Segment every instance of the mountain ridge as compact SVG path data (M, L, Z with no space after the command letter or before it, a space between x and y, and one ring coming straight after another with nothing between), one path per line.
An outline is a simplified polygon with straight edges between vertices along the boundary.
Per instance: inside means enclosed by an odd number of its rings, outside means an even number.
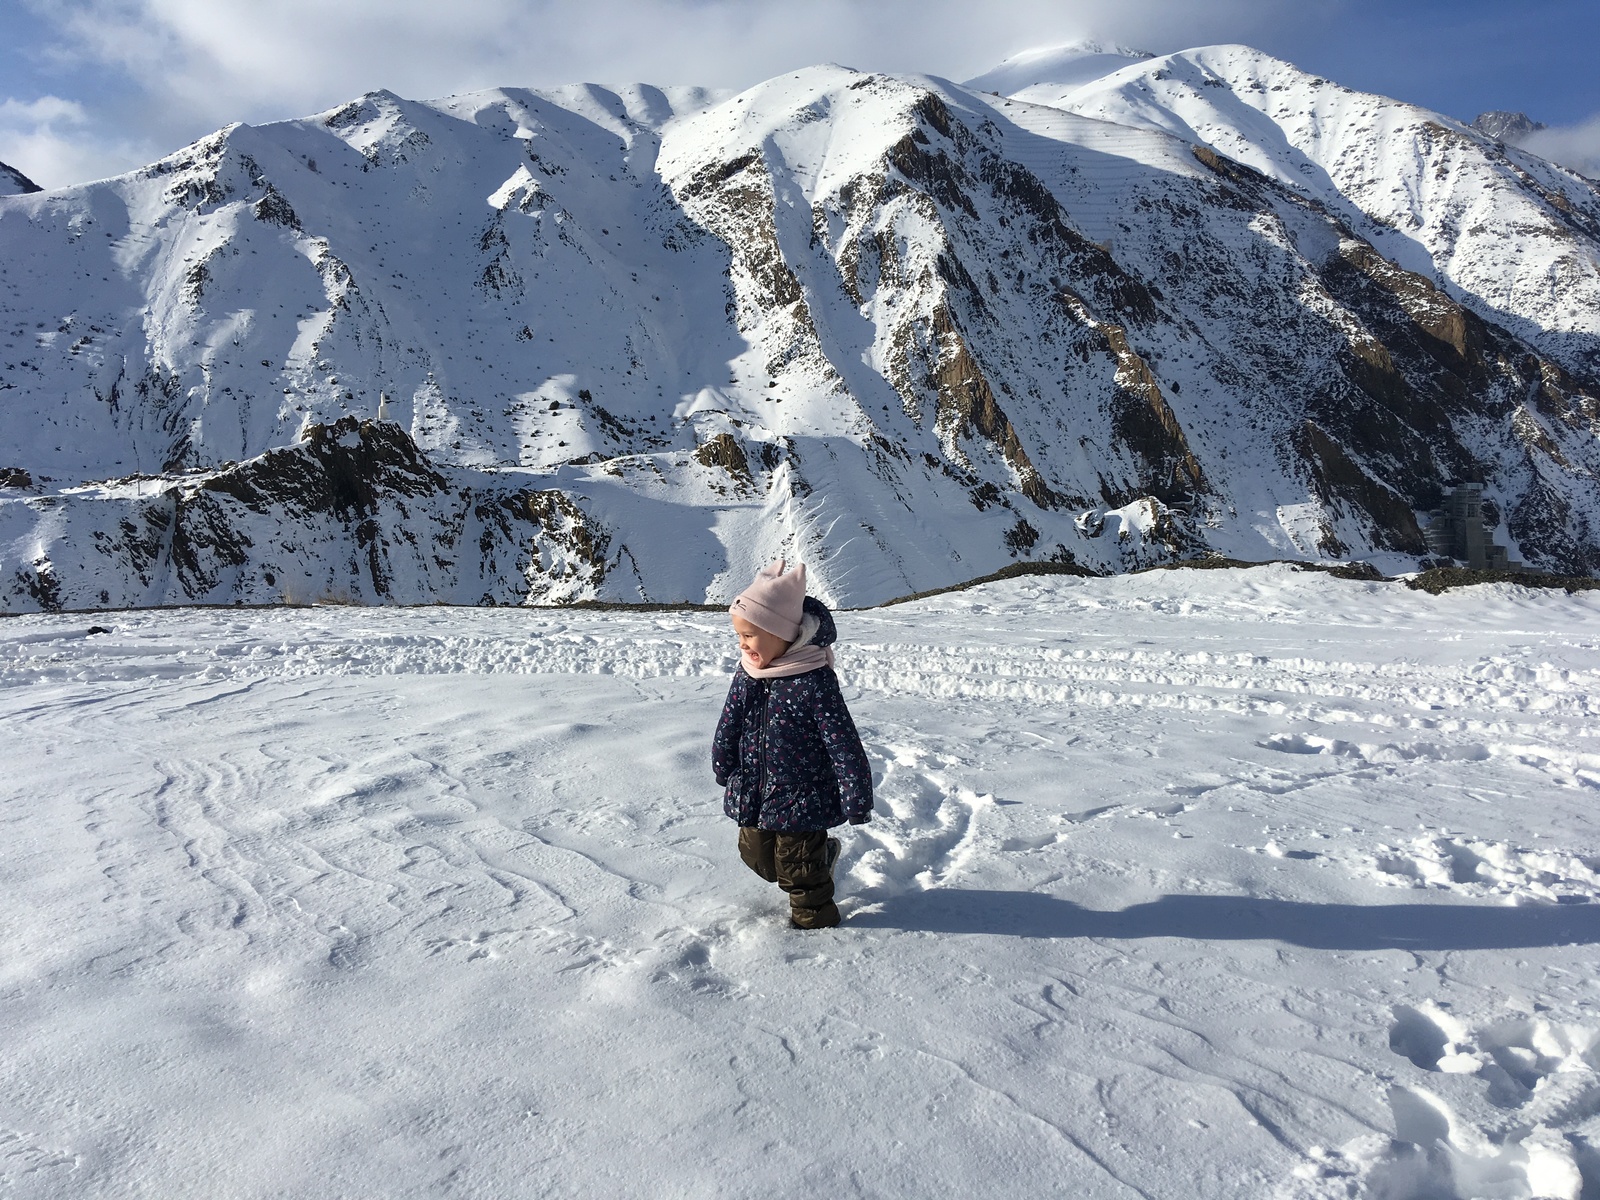
M229 128L119 180L0 202L0 245L12 276L0 302L7 435L0 451L0 570L12 608L332 597L368 602L538 603L565 600L707 600L734 592L767 557L804 558L828 599L866 604L1041 559L1112 571L1211 552L1237 558L1370 558L1393 572L1427 554L1420 527L1451 479L1482 476L1498 536L1529 562L1573 574L1600 566L1596 367L1585 319L1531 284L1485 298L1492 231L1439 240L1452 201L1489 171L1510 215L1538 208L1543 223L1519 236L1552 263L1598 261L1588 223L1600 197L1577 177L1445 126L1431 134L1411 108L1339 91L1264 56L1227 46L1131 63L1046 104L934 80L817 66L732 94L645 86L496 89L424 103L377 91L302 121ZM1251 148L1239 139L1258 82L1403 129L1415 152L1385 161L1397 180L1462 173L1415 203L1425 219L1405 230L1350 177L1286 177L1285 162L1317 161L1271 107L1253 110L1279 132ZM327 504L329 453L311 448L331 428L378 481L413 459L428 488L372 492L364 506ZM1194 115L1196 88L1229 95L1235 125L1207 140L1164 127ZM256 476L299 479L301 499L253 481Z

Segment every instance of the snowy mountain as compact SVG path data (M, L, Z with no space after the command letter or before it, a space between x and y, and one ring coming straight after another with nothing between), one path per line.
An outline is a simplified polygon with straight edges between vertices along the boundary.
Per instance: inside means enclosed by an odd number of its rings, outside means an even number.
M5 163L0 161L0 197L33 193L43 189L21 172Z
M729 595L769 556L803 557L830 600L863 604L984 574L1022 557L1109 571L1211 551L1245 559L1366 557L1402 569L1427 552L1421 525L1451 479L1482 478L1497 538L1530 563L1573 573L1600 568L1600 194L1581 178L1424 110L1343 89L1240 46L1165 56L1079 45L1018 57L966 85L816 66L733 95L642 86L490 91L419 104L381 91L304 121L230 128L119 180L0 201L0 568L6 608L295 601L518 603L568 599L699 600Z
M1036 84L1018 95L1097 118L1169 132L1246 164L1289 189L1321 203L1399 266L1423 276L1484 319L1504 325L1565 367L1592 377L1600 368L1600 200L1592 183L1563 168L1518 151L1438 113L1343 87L1245 46L1218 46L1146 60L1081 86Z

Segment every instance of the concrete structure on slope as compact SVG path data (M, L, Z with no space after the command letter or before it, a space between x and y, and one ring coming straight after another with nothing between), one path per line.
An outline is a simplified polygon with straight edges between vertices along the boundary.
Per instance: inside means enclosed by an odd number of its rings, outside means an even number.
M1482 484L1473 482L1458 483L1446 496L1442 508L1432 511L1425 535L1430 548L1437 555L1453 558L1469 568L1483 570L1522 570L1521 560L1511 559L1506 548L1493 542L1491 532L1485 529L1482 508Z

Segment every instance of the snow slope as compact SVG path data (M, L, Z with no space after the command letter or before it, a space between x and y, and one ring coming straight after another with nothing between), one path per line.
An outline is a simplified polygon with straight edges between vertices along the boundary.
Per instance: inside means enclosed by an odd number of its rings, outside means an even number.
M732 95L648 86L503 89L421 103L379 91L307 120L226 129L138 173L73 189L0 200L0 607L8 611L335 598L366 602L536 603L559 599L698 600L729 595L771 556L807 559L824 595L863 604L976 577L1024 557L1111 571L1215 552L1239 558L1363 558L1402 571L1427 552L1422 527L1451 480L1482 478L1496 539L1533 565L1569 573L1600 571L1600 365L1588 352L1584 274L1598 255L1591 185L1455 130L1462 158L1438 160L1419 110L1305 80L1285 64L1227 47L1123 64L1092 83L1029 85L1013 99L935 79L813 67ZM1361 209L1364 183L1306 184L1305 154L1256 103L1334 103L1330 154L1407 193L1424 226L1396 240L1398 211ZM1079 47L1013 60L1008 78L1073 78L1114 65ZM1441 243L1481 182L1494 213ZM1534 266L1497 300L1485 280L1511 278L1503 246Z
M1012 95L1041 82L1047 82L1060 86L1079 86L1153 56L1148 52L1085 40L1057 46L1033 48L1011 56L994 68L964 82L963 86L978 91Z
M1380 96L1356 92L1247 46L1208 47L1141 61L1079 83L1069 71L1024 72L1009 95L1124 124L1158 128L1211 148L1327 205L1401 266L1427 275L1485 318L1507 326L1569 368L1593 373L1600 358L1600 204L1592 183L1571 171L1516 149L1441 114Z
M37 614L0 622L4 924L0 926L0 1180L18 1198L203 1194L245 1196L949 1194L1111 1197L1588 1197L1600 1183L1600 876L1597 595L1481 588L1441 596L1275 567L1010 582L840 617L842 681L875 767L878 816L843 833L841 929L792 932L776 894L741 867L707 767L708 742L734 659L723 616L713 613L323 608L122 612L95 633L84 618Z

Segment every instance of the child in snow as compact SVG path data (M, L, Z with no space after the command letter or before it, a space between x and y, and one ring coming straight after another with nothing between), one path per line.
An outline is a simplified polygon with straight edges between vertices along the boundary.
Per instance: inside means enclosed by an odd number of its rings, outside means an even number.
M838 925L832 871L841 844L826 831L842 822L866 823L872 807L871 768L832 668L835 625L829 609L805 593L805 565L785 574L781 558L760 572L729 609L742 654L714 739L712 759L716 781L725 788L725 812L738 823L740 856L752 870L790 895L792 925L805 930Z

